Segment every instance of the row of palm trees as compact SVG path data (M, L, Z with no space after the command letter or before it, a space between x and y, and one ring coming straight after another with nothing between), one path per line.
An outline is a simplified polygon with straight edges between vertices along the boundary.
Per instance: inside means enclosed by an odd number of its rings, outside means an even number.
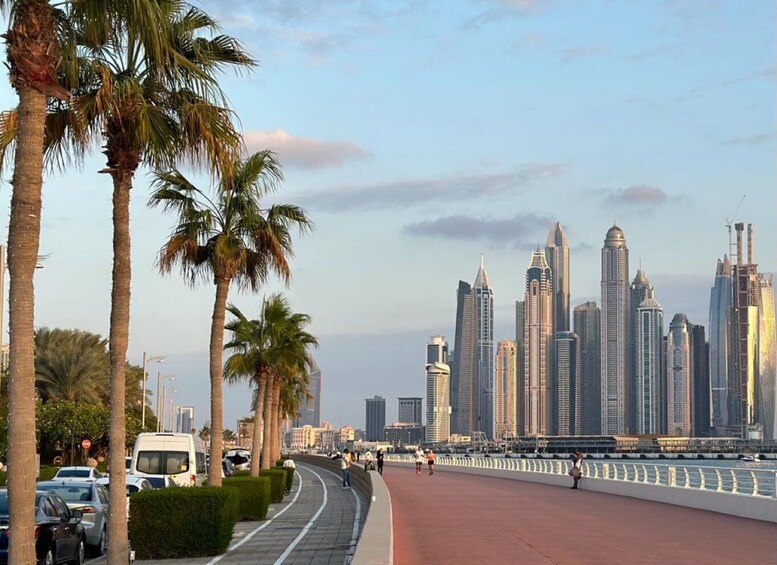
M210 343L211 422L212 431L211 460L220 461L222 444L222 353L226 306L231 285L257 290L273 272L287 282L291 276L288 261L292 256L291 231L307 232L312 225L301 209L286 204L262 208L259 201L283 178L275 156L265 151L241 161L244 146L217 76L224 69L250 69L256 63L234 38L219 34L217 23L205 12L180 0L0 0L0 8L11 14L9 29L5 35L10 82L20 98L16 108L0 115L0 159L13 167L11 208L8 239L10 363L9 372L9 508L15 532L8 559L13 563L35 562L33 502L35 453L34 274L39 252L44 166L62 169L79 164L90 150L101 145L107 161L102 173L110 175L113 187L113 260L109 346L111 370L110 475L119 488L110 489L108 564L128 563L126 508L124 503L125 369L130 313L131 263L129 204L136 171L142 163L155 170L155 191L150 203L178 214L178 224L159 254L159 269L166 274L178 266L190 284L211 280L216 288ZM184 163L216 177L212 195L198 189L177 169ZM219 468L212 465L209 484L221 485Z

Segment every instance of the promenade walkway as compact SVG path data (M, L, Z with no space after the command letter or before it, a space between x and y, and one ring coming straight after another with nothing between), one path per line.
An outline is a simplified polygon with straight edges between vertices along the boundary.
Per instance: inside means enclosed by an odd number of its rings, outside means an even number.
M394 533L394 562L398 565L446 563L453 564L516 563L524 564L579 563L702 563L706 564L755 563L777 563L777 524L595 492L586 492L584 478L579 490L506 479L469 475L437 468L434 475L415 476L413 467L387 464L383 477L391 493Z

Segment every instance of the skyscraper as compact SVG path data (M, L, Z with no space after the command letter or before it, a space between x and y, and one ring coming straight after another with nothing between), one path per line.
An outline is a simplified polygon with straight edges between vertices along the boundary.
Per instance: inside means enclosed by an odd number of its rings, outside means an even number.
M579 378L581 365L579 339L576 333L568 331L556 332L555 345L556 380L555 399L555 409L556 419L553 432L558 435L576 435L581 433L581 415L580 411L581 383Z
M628 377L629 313L629 255L624 232L615 224L607 232L602 251L601 269L602 273L601 286L602 307L601 324L601 434L625 434L628 422L629 381Z
M570 252L567 237L560 223L556 222L550 230L545 249L545 256L552 273L553 295L553 333L570 331Z
M454 433L467 435L476 429L476 386L476 344L477 340L475 298L471 285L463 281L459 281L457 292L457 309L455 333L455 347L451 377L451 393L452 425Z
M473 290L475 297L476 323L477 333L476 351L477 383L477 430L483 431L488 438L494 438L493 427L494 422L493 413L494 346L493 335L494 314L493 309L493 292L485 269L483 256L481 254L481 264L477 274Z
M450 369L448 365L440 362L433 362L426 365L427 422L425 435L426 441L431 443L446 442L450 439L450 418L451 414L449 385Z
M596 302L587 302L574 308L574 329L579 338L580 364L580 391L581 433L585 435L597 435L601 433L601 311L597 306Z
M636 374L634 385L635 391L635 434L660 434L664 427L662 406L665 393L662 372L663 318L663 311L659 303L651 296L641 302L636 310L634 321L635 336L634 345L635 360L634 367Z
M516 419L517 411L517 345L515 341L509 340L500 340L497 345L494 385L494 413L495 417L494 432L494 438L498 440L507 437L515 438L518 432Z
M366 399L366 441L383 441L383 432L386 422L385 416L386 410L386 405L385 398L377 395L370 399Z
M550 268L542 251L538 250L533 252L526 276L525 309L525 339L524 395L525 403L523 408L524 418L524 434L529 435L546 435L551 433L552 427L551 398L549 376L549 361L553 345L552 324L552 277Z
M448 345L443 335L436 335L431 337L430 341L427 345L427 363L433 363L437 362L447 364L448 362Z
M525 303L522 301L516 301L516 350L517 354L516 359L516 378L518 394L517 398L515 419L517 424L517 431L518 435L524 435L524 421L523 414L525 403L525 343Z
M692 408L693 420L692 436L697 437L709 437L711 432L711 393L709 367L709 344L706 340L704 326L691 323L691 344L693 396Z
M670 435L685 436L691 436L693 420L692 415L692 398L693 382L690 324L685 314L676 314L672 320L667 338L667 431Z
M777 356L777 336L775 328L775 301L773 277L761 274L759 280L759 285L761 294L759 308L759 401L758 420L764 425L764 438L769 439L777 439Z
M637 313L637 309L641 306L642 302L649 298L654 298L654 290L646 275L642 269L638 269L635 277L630 286L630 313L629 317L630 321L629 344L629 402L628 413L630 414L628 431L633 434L637 428L637 376L639 368L637 364L638 347L636 339Z
M176 409L176 419L175 432L180 433L192 433L195 425L194 420L194 408L190 406L178 406Z
M414 423L420 425L422 424L422 398L418 397L400 397L398 400L398 422L403 423Z
M300 395L300 416L294 420L293 427L301 427L309 425L315 428L319 427L321 423L321 404L322 382L322 374L320 369L313 359L311 370L308 374L308 395Z
M724 260L718 260L714 283L710 293L709 336L709 367L710 375L712 423L715 435L723 436L730 425L728 411L728 396L729 374L731 366L730 352L732 293L731 280L731 266L728 256L724 256Z

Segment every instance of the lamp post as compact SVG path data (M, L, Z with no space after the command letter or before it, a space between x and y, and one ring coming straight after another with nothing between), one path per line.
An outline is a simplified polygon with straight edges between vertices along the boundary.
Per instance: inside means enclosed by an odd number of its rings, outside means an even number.
M164 388L161 383L163 379L173 381L176 377L172 375L162 376L160 371L158 371L157 380L157 432L161 432L164 431L164 413L165 409L164 398Z
M147 364L154 361L158 363L163 363L165 359L164 356L147 356L147 352L143 352L143 371L142 394L142 403L141 430L145 432L145 422L146 400L147 376Z

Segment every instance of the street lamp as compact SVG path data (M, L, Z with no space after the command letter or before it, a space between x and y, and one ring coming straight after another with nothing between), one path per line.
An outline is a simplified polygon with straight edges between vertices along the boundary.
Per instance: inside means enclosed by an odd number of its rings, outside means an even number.
M162 376L160 371L158 371L157 382L157 432L164 431L164 411L165 407L164 402L164 388L161 384L161 380L174 380L176 376L172 375Z
M142 405L141 430L145 432L145 422L146 400L147 374L147 363L152 362L163 363L165 359L164 356L147 356L146 352L143 352L143 372L142 395Z

